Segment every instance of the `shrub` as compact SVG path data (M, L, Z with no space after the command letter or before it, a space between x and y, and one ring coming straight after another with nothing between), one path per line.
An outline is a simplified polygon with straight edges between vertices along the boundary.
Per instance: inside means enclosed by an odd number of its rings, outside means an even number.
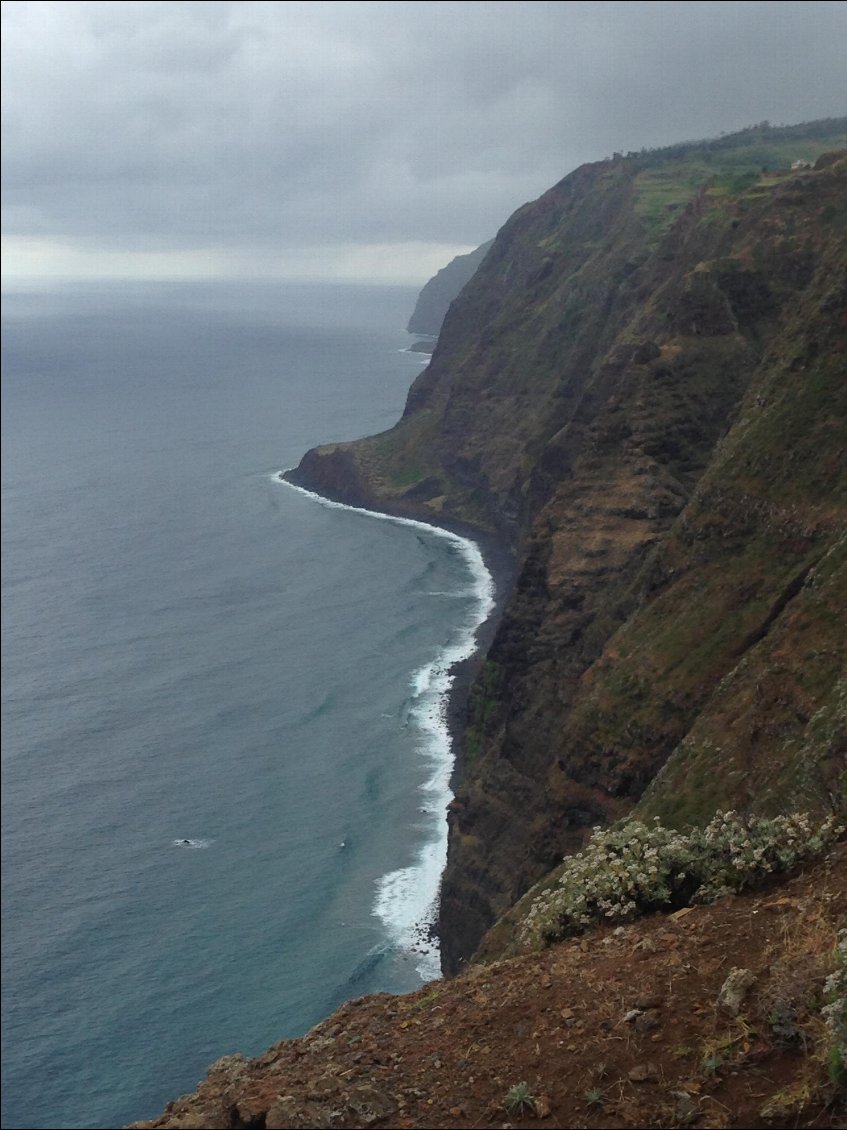
M828 1071L831 1082L841 1086L847 1084L847 929L841 929L838 935L836 950L837 969L827 978L824 988L826 1003L822 1010L830 1041L830 1048L828 1058Z
M769 873L788 869L796 863L818 855L845 830L831 816L815 829L807 815L799 814L766 818L718 812L707 827L684 833L663 827L657 817L651 827L633 818L605 830L597 828L583 851L565 860L558 882L535 898L518 930L523 943L544 944L578 933L602 920L625 921L644 913L681 907L694 902L708 902L751 886Z

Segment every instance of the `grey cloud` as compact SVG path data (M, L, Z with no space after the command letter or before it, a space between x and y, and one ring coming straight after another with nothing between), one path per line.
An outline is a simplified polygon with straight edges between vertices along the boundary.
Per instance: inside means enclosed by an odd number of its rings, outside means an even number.
M24 3L4 3L4 141L7 231L116 248L285 247L341 242L412 240L473 244L489 236L513 210L584 160L741 127L764 118L787 122L845 113L843 50L847 13L844 3L403 3Z

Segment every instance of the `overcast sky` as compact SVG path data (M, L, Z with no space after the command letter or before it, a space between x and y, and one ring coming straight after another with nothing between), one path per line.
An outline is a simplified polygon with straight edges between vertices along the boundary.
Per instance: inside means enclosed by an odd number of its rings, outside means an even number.
M847 2L465 2L461 3L131 2L6 2L3 8L4 263L9 275L250 276L425 281L444 261L490 237L518 205L535 197L579 164L623 151L731 131L764 119L784 124L847 113Z

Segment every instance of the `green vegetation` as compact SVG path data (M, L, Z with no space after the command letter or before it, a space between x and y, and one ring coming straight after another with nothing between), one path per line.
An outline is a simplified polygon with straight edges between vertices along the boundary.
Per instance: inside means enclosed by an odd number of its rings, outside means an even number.
M505 1105L508 1112L520 1114L534 1109L535 1100L526 1081L523 1081L512 1086L509 1090L507 1094Z
M590 1087L585 1093L585 1097L587 1105L592 1106L601 1106L603 1101L603 1093L601 1088L595 1087Z
M703 1070L706 1075L715 1075L724 1062L719 1054L711 1054L704 1057L702 1063Z
M436 989L417 1000L413 1006L417 1009L423 1009L427 1007L437 999L441 993L441 989Z
M839 117L788 126L773 126L766 121L718 138L684 142L657 149L645 149L627 154L627 157L648 164L656 164L679 159L699 159L719 163L722 167L735 169L779 167L788 168L794 160L814 161L820 153L847 146L847 118Z
M830 1046L827 1058L828 1077L832 1083L839 1086L847 1085L847 929L842 929L838 936L836 950L836 969L828 978L824 987L826 1003L822 1011L825 1020Z
M737 814L718 812L706 828L683 833L663 827L657 817L651 827L631 818L607 830L597 829L583 851L566 859L555 886L546 888L533 901L518 931L524 943L549 944L605 920L624 921L646 912L684 907L693 901L706 902L753 885L769 873L784 871L801 861L818 855L845 830L832 816L815 829L806 814L770 818L742 817Z
M643 167L636 177L636 213L643 222L648 243L654 244L676 219L681 209L703 190L713 197L735 197L757 188L768 188L779 183L795 161L814 163L823 152L847 147L847 119L833 119L807 127L775 128L763 123L727 137L706 141L684 143L663 149L630 154L630 158Z

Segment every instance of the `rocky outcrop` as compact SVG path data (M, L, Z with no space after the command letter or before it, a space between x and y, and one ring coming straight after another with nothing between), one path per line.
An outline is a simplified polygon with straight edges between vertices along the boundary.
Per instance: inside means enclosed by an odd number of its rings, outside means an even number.
M777 131L584 166L510 219L446 317L431 363L412 387L402 421L382 436L312 451L295 476L330 495L446 523L464 522L499 539L516 556L515 576L487 659L472 687L463 737L464 777L449 815L450 842L440 921L445 968L453 972L473 953L486 929L535 881L581 842L591 825L618 817L635 805L679 823L699 820L719 806L774 811L788 806L826 811L845 797L845 531L847 527L845 356L847 352L847 159L836 153L801 174L760 171L779 166L785 135ZM845 134L844 121L808 132L820 153Z
M470 253L457 256L434 276L422 289L407 327L409 333L435 337L439 334L445 316L450 305L473 275L489 250L493 241L488 241Z

